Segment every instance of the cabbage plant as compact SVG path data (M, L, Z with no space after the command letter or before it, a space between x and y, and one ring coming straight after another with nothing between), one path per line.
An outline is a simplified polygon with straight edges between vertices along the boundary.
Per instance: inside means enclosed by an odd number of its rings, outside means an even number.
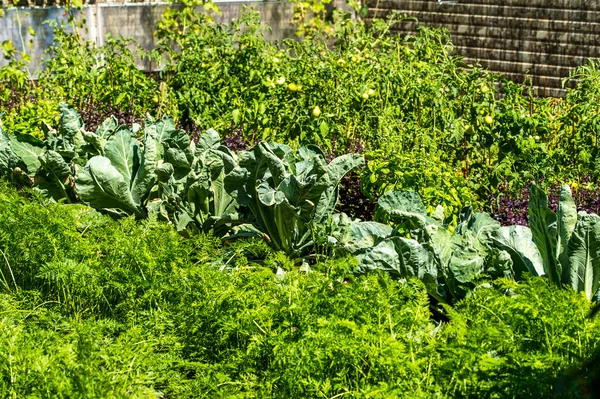
M489 278L510 276L520 279L523 274L545 275L542 256L534 241L531 230L523 226L513 226L503 227L486 213L473 213L471 207L465 207L461 213L457 227L451 232L443 223L443 209L439 208L431 215L427 215L425 208L418 194L411 192L390 191L379 199L375 217L379 221L392 224L397 229L387 239L383 240L376 246L365 250L357 256L359 260L359 270L378 269L387 270L400 277L418 277L424 282L429 293L441 301L452 302L464 297L468 291ZM411 238L404 238L407 233Z
M411 192L392 191L383 195L379 200L375 216L378 221L394 224L395 229L389 237L381 241L375 246L367 249L358 254L359 264L358 271L381 269L403 278L416 277L422 280L431 295L444 302L450 302L461 298L484 277L490 275L505 275L511 273L510 256L490 246L490 235L501 226L485 213L474 213L468 207L463 210L457 227L451 233L443 224L443 209L440 208L430 216L426 213L425 208L418 194Z
M45 125L45 140L22 139L18 136L5 134L0 125L0 176L42 192L54 200L70 202L82 201L94 208L118 216L133 215L138 218L155 217L170 221L180 230L214 231L222 236L237 219L237 203L224 189L224 178L237 164L235 154L221 144L219 136L213 129L204 133L197 144L190 139L187 133L176 128L172 118L164 117L158 120L148 116L143 131L140 125L119 126L115 117L107 118L94 133L86 131L82 118L70 105L60 103L61 114L57 130Z
M463 208L457 227L451 232L443 223L444 213L440 207L429 216L418 194L414 192L390 191L379 199L374 222L353 221L343 216L338 216L341 235L331 238L341 250L353 255L358 259L357 273L378 269L401 278L418 277L426 286L428 293L442 302L452 302L464 297L468 291L490 277L513 276L520 277L523 272L536 273L537 262L541 257L533 241L530 230L519 225L517 230L502 227L486 213L473 213L470 207Z
M220 143L220 137L216 131L209 129L200 136L198 143L189 140L187 135L171 126L171 132L163 142L165 154L164 161L157 169L157 183L151 194L152 199L149 205L151 211L174 224L179 231L190 229L207 232L211 231L218 236L225 236L232 225L242 223L237 211L238 203L224 190L224 177L237 166L237 155Z
M301 147L296 153L287 145L260 142L251 149L238 153L239 165L225 179L225 190L241 204L248 211L253 225L275 249L282 251L294 258L305 256L314 245L312 234L315 227L325 222L332 214L338 199L338 185L343 176L354 169L364 165L364 158L357 154L347 154L336 158L327 164L324 153L316 146Z
M0 126L0 175L20 185L26 185L42 192L50 198L70 202L76 201L77 197L74 188L75 164L86 161L88 153L88 147L84 137L85 132L81 118L74 109L66 104L61 103L59 107L61 112L58 131L45 125L45 140L39 140L29 136L5 135Z
M81 199L97 209L104 209L112 213L134 215L141 218L151 216L170 221L179 230L213 231L219 235L224 235L237 220L237 203L224 190L224 178L237 164L235 154L221 144L219 135L212 129L203 133L197 145L183 130L177 129L172 118L166 116L157 121L148 115L141 142L135 138L135 131L122 126L107 139L103 129L94 136L85 136L102 155L93 156L77 173L76 188Z
M530 188L529 219L534 240L542 256L544 271L550 280L559 285L567 285L577 291L584 293L588 299L600 300L600 217L595 214L589 214L585 212L577 212L569 185L562 185L560 194L557 212L553 212L547 205L547 194L536 186Z
M383 270L401 278L416 277L423 281L431 295L442 301L453 301L461 298L479 282L491 277L511 276L520 280L524 273L546 277L555 284L569 286L576 291L583 292L588 299L600 300L600 216L577 211L569 187L565 184L562 188L556 213L548 208L546 194L536 186L532 186L529 208L530 227L520 226L502 226L485 213L473 213L470 207L464 208L457 226L452 233L442 223L444 210L439 210L428 216L417 193L393 191L384 194L379 201L374 219L384 223L353 221L346 217L338 216L339 234L331 239L342 249L355 256L359 262L357 272L364 272L375 269Z
M75 181L77 193L82 201L97 209L103 209L115 214L132 214L140 218L147 217L145 202L152 187L156 180L155 173L159 160L158 146L160 145L159 138L149 129L145 131L143 140L140 144L131 130L126 128L119 130L107 140L103 150L104 155L97 155L92 157L83 168L78 168Z

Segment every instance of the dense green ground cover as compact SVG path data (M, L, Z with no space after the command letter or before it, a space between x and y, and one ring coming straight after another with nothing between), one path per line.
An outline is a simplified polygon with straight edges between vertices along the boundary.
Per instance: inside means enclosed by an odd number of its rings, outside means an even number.
M157 28L158 48L141 54L163 64L163 72L148 75L137 69L127 39L109 39L99 49L82 39L74 22L72 31L59 26L44 71L33 84L24 63L14 60L0 71L0 112L6 112L0 130L0 176L13 182L0 188L0 397L361 397L487 397L491 398L596 397L600 330L591 301L600 294L600 218L576 211L597 209L581 200L583 189L597 206L597 112L600 81L594 62L574 72L579 84L564 100L532 98L526 89L453 57L451 42L443 31L421 29L417 35L399 38L386 35L397 19L366 25L337 13L325 30L310 31L312 40L266 43L257 15L251 12L228 26L214 26L206 16L188 7L167 13ZM497 209L489 196L508 207L528 206L530 227L501 225L489 216L462 206ZM534 180L543 186L565 181L569 184L549 198L534 186L528 199L510 204L502 198ZM524 224L510 216L508 224Z
M357 277L348 273L354 261L345 259L317 264L310 273L298 272L286 257L272 252L258 242L240 242L222 249L211 236L199 235L185 240L166 224L128 219L116 221L78 205L54 205L38 197L24 198L5 185L0 188L0 247L2 251L0 313L0 395L4 397L116 397L344 397L487 397L492 398L593 397L589 389L598 374L584 362L597 352L600 330L597 318L590 317L590 303L582 295L548 285L544 278L531 278L518 283L504 279L482 286L452 308L445 307L432 318L428 296L419 281L395 281L380 272ZM222 271L233 260L238 267ZM277 269L288 269L286 275L276 274Z

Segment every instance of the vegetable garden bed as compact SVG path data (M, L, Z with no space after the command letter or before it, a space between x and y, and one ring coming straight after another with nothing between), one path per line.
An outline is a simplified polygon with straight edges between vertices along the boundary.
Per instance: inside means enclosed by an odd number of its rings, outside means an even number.
M600 294L600 219L598 209L597 122L598 73L593 63L574 72L580 83L564 100L531 98L523 87L504 80L501 94L495 82L503 79L453 57L451 41L443 31L425 29L403 40L387 34L397 19L368 25L337 12L333 23L304 29L305 40L266 43L257 14L250 12L230 26L213 25L204 14L185 8L166 14L156 30L160 46L145 55L165 64L162 73L147 75L136 69L126 39L111 39L98 49L73 32L59 26L44 71L36 85L28 80L26 65L16 60L0 70L0 177L5 181L0 188L0 394L9 397L531 397L595 397L599 331L594 302Z

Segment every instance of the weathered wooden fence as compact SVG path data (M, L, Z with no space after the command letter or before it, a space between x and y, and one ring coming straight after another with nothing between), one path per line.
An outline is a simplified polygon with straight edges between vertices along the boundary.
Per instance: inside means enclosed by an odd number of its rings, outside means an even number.
M567 77L574 67L585 64L587 60L600 58L600 1L596 0L465 0L449 1L427 0L366 0L369 8L369 18L382 17L392 11L398 11L417 18L419 22L403 22L397 26L395 32L402 34L415 32L418 25L448 28L456 48L456 53L466 58L467 63L478 60L485 68L502 73L512 80L523 81L526 75L531 77L538 95L559 96L565 93L561 90L563 78Z

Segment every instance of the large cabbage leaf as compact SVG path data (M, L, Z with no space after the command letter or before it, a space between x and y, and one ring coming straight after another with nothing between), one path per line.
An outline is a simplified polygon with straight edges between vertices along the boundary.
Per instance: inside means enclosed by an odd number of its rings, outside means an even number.
M440 300L445 300L444 286L438 282L438 269L432 252L415 240L409 239L402 237L391 237L368 249L356 256L359 262L357 272L366 272L372 270L383 270L397 277L409 278L414 277L419 278L425 285L429 293Z
M59 121L58 135L59 139L59 148L52 148L63 156L70 159L82 156L81 152L85 142L85 132L83 120L73 107L65 103L59 103L59 109L61 113Z
M576 290L584 293L588 299L599 299L600 277L600 216L593 214L588 214L580 211L577 223L570 238L567 250L568 254L569 274L569 282L571 287Z
M566 284L583 293L590 299L596 297L600 282L600 262L598 258L598 250L600 246L599 223L600 218L596 215L590 215L584 212L577 214L575 205L570 189L567 185L562 185L560 194L557 213L552 212L547 205L547 196L542 190L535 186L531 186L531 197L529 207L530 223L533 235L533 239L541 255L544 271L552 282L559 285Z
M77 193L81 199L96 209L103 209L116 214L132 214L138 217L146 217L145 201L156 179L155 170L158 164L157 153L157 142L154 132L150 130L145 133L142 145L133 137L133 133L127 129L120 129L107 141L104 151L104 156L99 155L91 158L78 172L75 179Z
M376 222L355 220L342 213L333 215L331 222L334 227L327 241L334 245L338 253L343 255L348 254L356 255L378 244L382 241L392 236L394 230L388 225Z
M145 215L143 210L133 199L130 187L130 181L112 164L110 159L103 156L95 156L89 160L85 166L76 177L76 183L77 191L81 199L96 209L104 209L119 214L134 214L140 217L144 217Z
M44 148L18 139L16 135L11 135L9 138L11 150L25 165L27 174L32 177L36 174L41 165L39 158L44 152Z
M250 212L252 221L256 228L264 234L272 246L285 252L292 257L303 256L312 245L312 235L316 226L326 222L331 216L338 198L338 185L341 178L351 170L364 165L364 159L358 155L350 154L334 159L330 164L326 163L325 157L321 150L314 146L301 147L295 154L288 146L260 142L250 150L239 154L239 166L224 178L225 190Z
M562 273L561 266L557 257L558 240L557 221L557 216L547 205L547 197L546 193L535 185L531 185L530 190L529 213L529 225L531 229L533 239L543 260L544 272L553 283L560 284Z
M524 272L539 276L544 275L545 271L544 262L541 254L534 242L531 230L524 226L515 225L502 227L498 229L492 234L491 238L493 242L498 248L507 252L511 257L513 264L513 271L516 278L520 279Z
M562 185L559 200L557 214L557 236L556 257L562 270L560 274L562 283L567 283L571 280L568 259L568 245L578 220L577 212L575 203L572 197L571 191L568 185Z
M83 133L85 141L89 144L95 153L95 154L104 155L104 149L107 143L109 138L116 132L118 125L117 119L113 115L102 122L94 133L90 132L85 132Z
M28 185L55 200L64 200L69 203L77 200L74 188L74 170L77 163L83 165L90 155L97 153L93 146L86 144L85 138L88 134L85 130L81 116L71 106L60 102L59 107L61 113L57 130L46 124L42 127L45 133L45 140L34 140L25 136L13 135L7 136L3 134L0 140L3 148L0 152L0 169L4 169L1 173L7 174L3 166L11 164L13 179L19 179L19 183Z

